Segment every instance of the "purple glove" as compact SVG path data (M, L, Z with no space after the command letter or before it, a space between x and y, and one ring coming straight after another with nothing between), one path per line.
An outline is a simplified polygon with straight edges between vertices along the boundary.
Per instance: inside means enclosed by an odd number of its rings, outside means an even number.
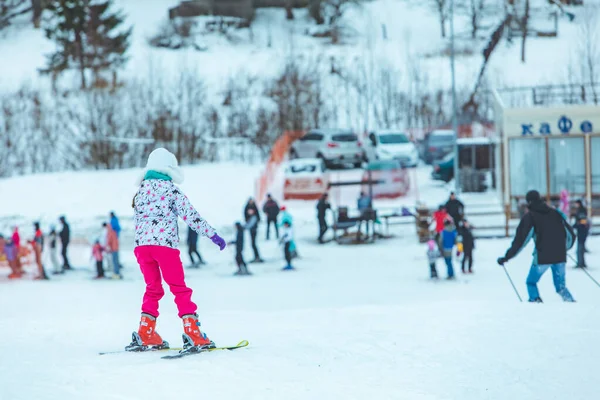
M226 241L217 234L214 234L211 238L212 242L218 246L220 246L219 247L221 251L225 249L226 245Z

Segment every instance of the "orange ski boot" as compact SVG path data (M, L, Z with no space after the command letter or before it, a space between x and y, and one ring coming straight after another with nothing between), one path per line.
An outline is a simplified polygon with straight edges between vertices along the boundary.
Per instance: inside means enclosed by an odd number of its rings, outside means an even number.
M142 351L153 350L168 349L169 345L168 342L164 341L156 331L156 318L151 315L144 313L142 313L138 332L132 332L132 343L124 349L127 351Z
M198 320L198 316L194 314L183 315L184 334L182 335L184 351L197 351L216 347L214 343L204 334L200 331L200 323Z

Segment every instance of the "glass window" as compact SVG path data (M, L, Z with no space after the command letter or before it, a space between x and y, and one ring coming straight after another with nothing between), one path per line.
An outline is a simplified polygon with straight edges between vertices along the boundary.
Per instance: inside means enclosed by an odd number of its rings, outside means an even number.
M382 145L383 144L402 144L409 143L409 141L405 134L399 133L393 133L391 134L383 134L379 135L379 139Z
M304 141L319 141L323 139L323 135L318 133L308 133L308 134L304 136L299 140Z
M591 171L592 189L592 193L596 194L600 193L600 137L591 137Z
M524 196L530 190L538 190L542 195L546 195L546 170L545 147L544 138L533 138L529 139L509 139L510 186L512 196Z
M317 171L317 165L313 164L306 164L302 165L294 165L290 168L292 173L300 173L305 172L311 173Z
M584 137L562 137L560 138L549 138L549 145L550 183L550 190L551 194L556 195L560 194L561 190L565 189L572 194L585 194L585 162Z
M332 136L332 140L338 142L355 142L358 140L357 135L353 134L338 134Z

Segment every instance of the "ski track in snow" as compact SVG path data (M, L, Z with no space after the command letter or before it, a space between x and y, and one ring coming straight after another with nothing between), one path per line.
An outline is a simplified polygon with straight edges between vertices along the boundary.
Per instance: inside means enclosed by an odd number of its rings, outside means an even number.
M307 258L296 261L297 272L281 272L283 254L275 241L261 243L261 250L268 263L250 265L253 277L233 277L233 249L219 253L207 239L201 240L200 249L209 266L185 272L206 333L219 345L230 345L247 338L251 346L232 352L217 352L176 360L160 360L160 353L97 355L101 351L119 350L129 343L131 331L136 330L144 285L129 244L124 243L121 254L126 282L92 282L93 270L89 262L90 248L79 244L72 249L71 259L81 269L45 282L6 280L7 270L0 267L0 355L0 399L163 399L187 396L227 399L508 399L591 399L597 390L595 366L600 355L597 340L600 323L597 318L600 291L582 271L567 270L567 284L579 303L565 304L555 295L549 272L543 278L539 287L545 304L519 303L502 270L493 261L508 247L510 240L478 240L475 255L475 275L458 275L456 282L430 282L424 246L417 243L413 226L392 229L397 237L365 246L317 245L314 240L315 226L309 222L314 212L314 203L293 202L290 211L307 219L295 228L300 253ZM180 346L182 327L167 286L157 329L174 346ZM526 299L525 281L530 260L531 246L507 266L522 296ZM595 266L600 260L594 250L599 238L591 237L588 263ZM228 208L210 211L221 221L237 218ZM209 204L229 189L211 185L212 194L202 199ZM439 190L434 183L422 183L421 192L424 197ZM441 278L446 276L442 260L437 263ZM43 182L43 176L20 178ZM245 200L245 192L228 202ZM208 177L209 167L197 167ZM260 227L259 238L264 241L264 227ZM48 215L58 212L50 207ZM245 258L250 259L249 245Z

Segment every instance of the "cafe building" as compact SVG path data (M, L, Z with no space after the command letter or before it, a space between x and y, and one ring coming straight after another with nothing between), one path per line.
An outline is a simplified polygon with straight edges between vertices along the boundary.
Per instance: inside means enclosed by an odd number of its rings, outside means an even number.
M571 200L582 199L587 204L590 213L597 214L600 210L600 87L592 88L584 86L564 86L498 91L494 92L496 130L501 142L496 155L498 180L502 183L499 192L500 200L512 217L517 216L527 191L534 189L539 191L548 201L557 204L562 190L567 189Z

